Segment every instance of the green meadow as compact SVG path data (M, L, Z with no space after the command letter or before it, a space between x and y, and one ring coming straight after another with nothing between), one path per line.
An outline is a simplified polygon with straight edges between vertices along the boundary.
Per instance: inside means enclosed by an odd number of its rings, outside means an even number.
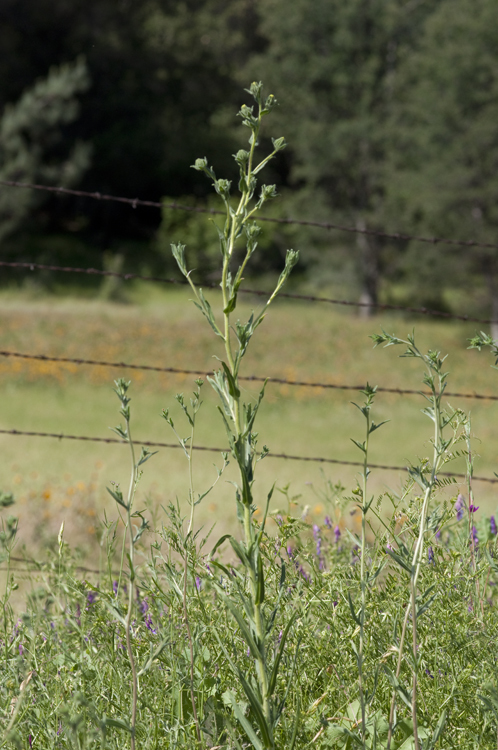
M383 329L403 337L414 329L420 350L436 349L447 355L448 391L497 394L497 375L488 352L469 351L466 344L478 325L383 313L365 321L352 311L328 304L278 300L247 353L242 374L328 383L421 389L422 372L417 361L399 358L399 348L375 349L368 336ZM0 298L1 349L25 353L207 371L217 367L216 341L186 290L134 284L130 288L128 305L75 296L34 297L5 291ZM132 434L135 440L175 443L175 437L160 412L169 407L179 433L188 434L174 394L191 394L196 376L0 357L1 428L113 438L109 428L119 424L118 403L112 389L115 377L131 379ZM89 552L97 546L102 515L115 516L114 502L105 489L113 482L126 484L128 473L127 446L47 438L1 435L0 488L16 495L20 542L33 553L54 540L64 520L67 540ZM351 403L363 397L356 392L275 384L269 381L258 418L260 447L267 445L271 454L259 464L255 494L262 504L271 485L287 493L275 492L271 507L287 509L290 497L292 513L320 523L333 509L325 494L326 480L344 485L348 494L356 483L358 469L347 466L271 458L273 453L361 462L361 455L349 438L362 438L362 417ZM390 420L371 440L370 462L404 467L430 453L430 425L422 413L423 397L378 393L373 412L375 421ZM158 509L176 499L185 510L188 487L187 463L181 450L161 448L144 468L137 502ZM498 463L496 432L498 408L494 402L447 396L447 403L471 413L476 476L492 477ZM235 530L236 520L231 481L236 474L230 465L217 486L198 508L197 523L205 526L216 520L218 532ZM210 387L206 381L196 437L198 446L226 448L226 438ZM195 487L200 493L213 482L222 459L220 453L198 451L194 458ZM406 472L373 469L370 486L376 493L399 491ZM494 484L474 481L475 499L488 515L496 509ZM257 297L239 302L241 318L260 304ZM247 398L256 397L261 384L243 382ZM456 473L466 471L462 458L450 465ZM448 497L465 491L465 484L448 489ZM335 518L341 524L354 524L355 519ZM214 301L218 292L208 294Z

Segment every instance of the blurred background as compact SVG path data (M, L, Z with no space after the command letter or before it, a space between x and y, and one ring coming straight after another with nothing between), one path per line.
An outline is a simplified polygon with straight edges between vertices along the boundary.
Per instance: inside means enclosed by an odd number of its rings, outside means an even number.
M235 113L251 98L242 89L259 79L281 104L265 124L261 149L271 148L270 136L285 136L290 145L271 164L263 181L276 184L281 197L264 212L272 218L336 223L356 229L498 243L498 28L494 0L195 0L2 0L0 7L0 180L34 183L197 207L219 208L209 182L189 165L206 156L218 176L238 181L233 155L248 139ZM299 249L301 256L288 290L331 295L366 303L361 312L281 303L247 368L253 374L419 388L421 377L389 355L372 354L367 335L387 325L403 336L418 319L375 313L368 304L388 303L498 319L498 249L435 244L306 226L265 223L259 251L248 274L253 287L268 288L281 268L287 247ZM36 272L2 267L0 275L0 312L3 348L26 352L211 369L213 349L197 330L203 327L184 294L163 288L46 271ZM219 261L216 234L205 214L108 202L0 185L0 260L74 266L178 278L169 243L183 241L198 282L216 283ZM89 518L75 526L96 535L95 508L103 508L106 482L127 464L121 448L98 448L2 436L2 483L26 504L26 526L33 539L45 528L54 536L64 509L86 506ZM4 428L102 434L118 417L110 387L114 377L130 373L103 368L95 371L9 359L0 362ZM363 428L349 403L354 394L326 395L321 391L282 389L269 392L269 407L262 417L272 449L360 460L348 439ZM418 326L424 347L451 348L458 389L494 391L490 357L465 349L477 325L428 321ZM407 410L394 395L382 405L380 417L401 419L401 433L389 426L374 461L404 464L426 454L430 431L413 402ZM187 393L194 383L183 379L155 380L132 374L143 399L139 439L171 440L165 425L148 429L179 387ZM284 463L277 476L281 488L294 481L304 506L325 513L318 466ZM487 401L471 407L486 446L479 448L488 477L497 464L493 411ZM169 500L181 494L176 457L167 469L151 469L150 496L165 503L158 486L169 484ZM335 470L331 482L354 483L354 470ZM210 416L202 439L216 447L224 436L210 429ZM205 517L223 506L228 484ZM262 474L271 486L275 463ZM379 491L385 491L391 479L379 478ZM492 489L482 485L491 509Z
M281 105L264 135L285 135L290 147L274 161L264 181L276 183L283 199L271 205L276 216L329 221L359 228L498 242L498 32L492 0L229 0L5 0L0 4L0 179L58 185L151 200L171 199L190 204L211 205L213 191L204 176L189 167L197 157L207 157L219 176L236 179L236 166L231 156L245 141L236 113L248 96L241 90L253 80L264 80L267 93L274 92ZM269 225L253 274L263 275L279 269L287 246L300 246L301 262L294 282L336 286L350 297L424 305L438 309L477 311L498 317L496 251L396 241L341 232ZM173 236L192 240L193 263L201 277L217 271L217 250L207 223L196 214L99 202L88 199L0 188L0 258L5 259L120 267L133 271L175 273L168 247ZM2 284L23 282L19 272L2 271ZM48 287L55 280L46 274L35 282Z

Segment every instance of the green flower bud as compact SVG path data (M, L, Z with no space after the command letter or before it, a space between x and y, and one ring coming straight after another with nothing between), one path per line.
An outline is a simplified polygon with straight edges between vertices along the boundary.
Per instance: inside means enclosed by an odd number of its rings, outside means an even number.
M238 164L242 167L245 167L248 161L250 156L249 152L243 149L241 149L237 152L238 153L233 155L233 157Z
M250 84L250 88L245 90L252 95L256 102L259 104L261 100L261 95L263 86L262 82L254 82Z
M230 193L231 181L224 179L220 179L215 181L214 186L217 193L224 198L228 198Z
M279 137L281 138L275 139L271 138L273 146L276 151L282 150L286 148L287 144L284 137Z

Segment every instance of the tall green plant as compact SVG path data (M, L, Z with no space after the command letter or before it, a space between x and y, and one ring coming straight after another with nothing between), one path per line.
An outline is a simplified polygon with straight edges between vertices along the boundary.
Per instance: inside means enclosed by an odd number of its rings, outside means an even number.
M360 586L361 598L359 611L355 612L352 597L348 594L351 613L359 631L359 645L353 644L358 670L358 680L361 721L360 733L363 750L367 748L367 710L375 696L375 688L371 691L367 690L365 684L364 664L365 660L365 624L367 617L367 594L369 589L374 583L382 570L383 561L376 568L372 566L367 569L366 559L367 547L367 516L375 496L368 497L368 481L370 470L368 466L370 435L387 422L375 423L372 418L371 412L377 388L367 384L365 390L361 391L365 397L363 405L354 404L362 414L365 420L366 432L364 442L353 441L363 454L363 463L362 482L358 486L355 493L361 500L359 507L362 519L361 536L359 543L360 567ZM373 684L377 684L377 673Z
M221 256L221 286L222 303L219 322L203 291L192 281L192 272L188 270L185 247L182 243L172 245L173 256L194 293L194 303L204 316L216 336L223 341L225 356L220 368L209 381L219 399L218 408L226 430L230 451L238 466L239 478L235 493L237 514L243 526L244 540L240 542L231 536L221 538L215 548L228 539L246 574L247 587L235 580L236 596L229 596L220 584L217 592L238 624L254 664L254 674L244 674L223 645L225 654L238 678L251 708L251 716L249 720L234 692L228 692L227 697L236 717L254 748L275 748L275 730L284 706L286 696L278 700L276 693L278 671L287 636L294 618L288 620L275 655L269 641L278 610L267 612L265 606L265 578L262 554L265 525L272 489L268 494L263 521L259 525L254 518L255 507L253 490L256 463L268 452L265 446L259 455L256 450L255 420L264 395L264 386L254 404L242 401L239 379L241 364L252 337L264 318L269 306L281 290L298 258L298 253L292 250L287 251L285 266L272 293L259 313L252 313L247 321L233 320L245 270L257 247L261 229L253 218L265 203L277 196L275 185L262 185L256 198L257 176L275 155L286 146L284 138L272 139L273 151L256 164L256 151L263 119L278 103L273 95L263 98L262 83L253 83L247 91L254 99L256 108L243 105L239 113L243 125L250 130L249 150L241 149L233 156L241 172L238 185L239 199L232 204L230 180L218 179L206 158L197 160L192 167L208 176L224 205L226 213L223 228L216 226ZM245 245L237 268L238 244L242 239ZM228 578L231 574L222 563L214 562ZM285 569L282 562L281 591L285 577Z
M126 650L130 666L132 687L130 706L130 718L129 727L121 721L121 728L129 729L131 740L130 746L131 750L135 750L137 710L139 687L139 676L131 641L131 628L133 609L133 594L136 575L135 562L135 545L149 525L141 513L133 510L134 499L141 472L140 467L154 454L142 447L140 458L136 458L134 445L131 434L130 421L131 420L128 391L130 383L119 377L115 382L115 392L121 403L120 415L124 418L125 426L119 425L112 430L130 446L131 467L128 491L125 499L118 485L107 489L118 505L118 510L123 509L125 514L122 519L125 530L122 547L121 562L117 590L119 590L123 569L125 552L128 560L129 576L126 613L122 614L117 603L110 609L124 626L125 634ZM140 518L140 524L138 528L132 523L135 518Z
M407 348L402 356L421 360L426 367L422 383L429 388L429 394L425 396L429 405L422 412L433 422L432 459L423 462L418 466L412 466L409 470L412 479L422 491L421 506L418 521L418 531L415 535L412 548L408 549L402 544L398 550L388 549L389 555L410 575L410 597L403 621L399 644L396 670L395 675L386 670L393 686L387 743L387 750L390 750L393 734L395 709L397 696L401 697L411 710L414 750L421 750L420 732L417 713L418 675L421 663L421 655L417 653L419 649L417 621L435 599L434 586L429 587L423 594L419 594L418 586L429 525L429 508L435 489L443 484L438 475L444 465L454 457L450 450L454 443L458 427L465 420L463 413L456 411L446 412L442 405L448 373L444 369L445 357L441 357L439 352L431 350L425 355L417 348L413 334L404 340L383 331L381 335L371 336L376 346L382 344L386 346L402 345ZM411 620L412 646L408 659L412 674L411 690L404 688L400 681L400 673L405 651L405 642ZM424 748L433 748L442 732L446 721L447 713L446 709L442 712L432 738L424 742ZM445 436L448 426L453 426L453 435Z

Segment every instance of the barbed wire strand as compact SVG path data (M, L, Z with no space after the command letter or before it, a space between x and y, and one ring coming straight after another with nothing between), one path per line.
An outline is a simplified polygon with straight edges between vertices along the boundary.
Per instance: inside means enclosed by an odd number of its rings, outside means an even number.
M32 572L34 571L45 572L46 568L50 563L36 560L31 558L26 558L14 556L10 556L10 561L25 563L33 566L33 567L22 569L23 568L10 569L22 572ZM83 572L98 574L104 573L105 574L109 572L108 570L102 571L84 566L80 565L76 565L73 569ZM118 575L119 571L111 571L114 575ZM8 570L5 568L0 568L0 570Z
M34 431L25 431L14 429L6 430L0 428L0 434L16 436L42 437L92 442L99 442L109 444L118 444L127 445L126 441L115 438L107 438L69 435L62 433L50 433ZM295 461L322 463L358 467L363 467L365 463L359 462L321 457L299 456L282 453L269 452L265 457ZM179 449L183 447L176 443L169 443L134 440L137 445L148 447L161 447L171 449ZM369 463L369 469L379 469L391 471L406 471L408 467ZM203 446L195 446L196 451L223 453L229 453L228 449L224 448ZM467 475L462 473L439 472L439 476L445 476L466 479ZM498 478L473 476L473 480L491 483L498 483Z
M475 322L487 325L498 323L498 319L487 319L435 310L424 307L415 307L383 303L360 302L324 297L286 292L279 292L278 298L294 299L314 303L323 303L335 305L382 310L389 310L435 317L458 320L465 322ZM46 270L56 272L73 273L107 277L116 277L127 281L136 279L148 282L154 282L185 286L188 282L177 279L151 276L133 273L126 273L89 268L61 266L49 264L42 264L26 261L0 261L0 267L29 270ZM239 288L238 293L253 296L267 296L271 293L264 290ZM219 290L219 284L215 282L210 282L198 286L215 290Z
M198 370L133 364L122 362L113 362L76 358L59 357L43 355L28 354L4 350L0 350L0 356L60 363L74 364L78 366L100 366L121 369L128 369L185 375L212 376L215 371ZM279 377L266 377L251 375L249 376L239 376L239 380L251 382L267 382L271 384L288 385L292 387L305 387L309 388L343 390L363 391L366 386L362 385L333 384L324 382L292 380ZM498 401L498 396L485 394L456 392L446 391L445 395L449 397L482 400ZM430 395L431 392L413 389L394 388L377 386L375 391L400 395Z
M434 237L428 237L397 232L391 233L370 229L362 229L330 222L289 218L276 218L259 216L258 221L281 224L317 227L328 230L334 230L357 234L368 235L400 241L406 241L413 240L434 245L443 244L466 247L479 247L491 249L498 249L498 243L486 243L475 240L458 240L450 238ZM214 215L225 215L224 211L199 206L193 207L171 202L154 201L110 195L98 192L90 192L67 188L5 180L0 180L0 186L39 190L59 194L64 194L104 201L118 202L131 205L134 209L139 206L158 208L168 208L199 213L208 213Z

